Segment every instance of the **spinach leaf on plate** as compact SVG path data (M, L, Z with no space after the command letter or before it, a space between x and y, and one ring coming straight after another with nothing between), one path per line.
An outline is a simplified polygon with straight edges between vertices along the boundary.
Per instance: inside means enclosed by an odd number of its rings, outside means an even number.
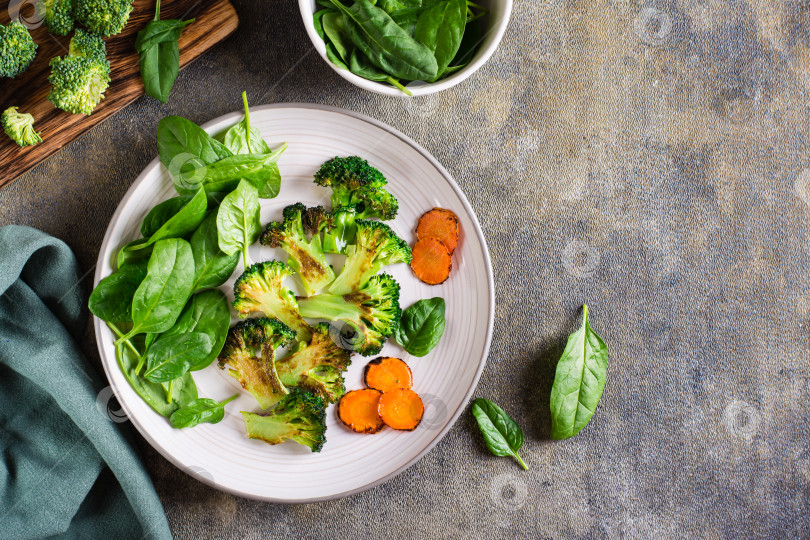
M217 225L219 244L220 249L227 254L232 254L242 250L245 269L250 266L248 251L249 246L255 243L261 233L260 208L258 191L254 185L246 180L241 180L234 191L226 196L219 208L217 214Z
M208 423L215 424L221 421L224 417L224 411L225 405L238 397L238 393L225 400L220 402L207 398L200 398L177 410L170 416L170 425L175 428L182 428L193 427L201 423Z
M552 439L564 439L572 437L579 433L590 421L602 396L606 380L608 355L607 347L603 340L591 329L588 320L588 306L583 305L583 322L581 328L570 336L557 367L551 392L550 403L552 422L551 435Z
M272 152L270 147L263 138L260 131L256 128L250 125L250 115L246 92L242 92L242 96L245 114L242 120L227 130L224 136L223 143L235 154L266 154Z
M145 238L152 236L159 228L180 211L192 198L192 196L178 196L166 200L153 207L144 218L141 224L141 235Z
M169 382L180 377L189 371L194 364L206 358L210 352L213 344L208 335L202 332L187 332L158 339L150 346L146 354L146 371L144 375L147 380L158 383Z
M419 300L403 312L400 323L394 334L395 340L407 352L415 356L420 357L427 355L438 343L442 336L445 329L445 301L440 296L435 298Z
M203 166L234 155L225 145L212 137L197 124L179 116L166 116L158 123L157 138L160 161L169 171L177 188L180 176L187 175ZM196 189L186 190L183 184L179 186L190 194L194 194Z
M478 398L473 402L472 411L489 450L496 456L513 456L526 471L528 467L523 461L517 452L522 446L524 441L524 435L519 425L502 409L497 405L489 400L482 398Z
M236 251L229 255L223 252L219 246L218 234L216 221L218 212L211 212L203 221L190 239L195 265L195 279L193 287L194 291L218 287L227 281L233 273L238 263L239 255Z
M145 260L137 263L124 265L115 272L101 280L89 297L88 307L94 315L107 322L132 322L131 308L134 295L147 273L147 265Z
M162 239L183 237L193 232L201 223L205 217L207 209L207 199L206 194L202 189L198 189L197 193L186 202L175 214L170 217L152 234L142 242L130 247L124 248L131 251L145 248ZM150 217L151 211L145 219L142 225L142 232L146 229L147 231L166 215L154 215ZM161 213L171 208L167 205L166 210L160 210ZM174 200L170 199L161 204Z

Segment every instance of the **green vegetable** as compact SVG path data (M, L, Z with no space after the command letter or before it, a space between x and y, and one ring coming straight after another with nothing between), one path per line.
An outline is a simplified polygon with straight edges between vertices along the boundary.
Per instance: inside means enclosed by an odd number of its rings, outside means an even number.
M77 29L69 44L69 56L76 57L86 57L94 59L101 62L106 62L106 46L104 41L99 35L88 32L81 29Z
M428 354L438 343L443 334L445 327L445 301L440 296L429 299L419 300L403 312L400 323L394 335L395 340L407 352L414 356L422 357Z
M607 347L603 340L591 329L588 320L588 306L583 305L583 326L570 336L562 356L557 365L555 377L551 392L550 404L552 421L551 435L552 439L565 439L575 436L586 426L592 417L601 398L605 386L608 355Z
M90 115L101 100L110 82L110 65L106 59L102 60L95 56L68 56L54 58L50 61L51 73L48 79L52 86L51 91L48 98L54 106L71 113Z
M190 241L195 263L195 279L193 287L194 291L218 287L230 278L239 261L239 253L235 252L229 255L221 251L219 247L218 233L216 221L218 212L212 212L206 217L192 236Z
M145 239L150 237L162 226L180 211L194 197L190 196L178 196L166 200L153 207L147 214L142 221L140 230L142 235Z
M322 399L310 393L294 388L278 404L273 410L263 415L242 411L249 438L261 440L270 444L278 444L288 440L293 440L308 447L314 452L319 452L323 447L326 441L325 433L326 429L325 406Z
M164 103L167 102L171 89L179 73L179 49L178 42L183 28L192 23L194 19L185 21L177 20L160 20L160 0L156 1L155 17L138 33L135 44L135 50L140 54L140 70L146 93Z
M520 426L516 423L496 404L484 398L478 398L473 402L472 411L489 450L496 456L513 456L520 464L524 470L528 470L528 466L523 461L517 452L524 443L524 435Z
M88 303L90 311L96 316L107 322L132 322L131 306L134 295L139 286L146 276L147 272L146 260L139 263L123 265L115 272L101 280L91 294Z
M339 57L345 62L349 62L349 56L353 46L345 31L342 16L340 12L334 11L329 12L324 12L322 23L324 34L331 43Z
M149 236L145 241L125 249L134 250L143 249L163 239L184 237L197 229L205 217L207 209L207 197L203 190L199 189L194 197L190 198L178 211L164 222L150 235L146 234L165 217L172 208L178 203L171 199L153 208L143 221L141 230L145 237ZM171 204L162 207L160 206L171 201Z
M153 382L169 382L190 371L192 366L208 356L211 351L213 343L207 334L200 332L189 332L161 338L154 342L148 349L146 353L146 360L147 370L144 375L146 379Z
M166 116L158 123L157 138L160 161L171 173L175 182L175 186L178 187L177 176L186 175L198 168L233 155L231 151L222 143L212 137L196 124L184 118L177 116ZM187 194L194 194L197 189L190 189ZM181 194L186 190L177 189Z
M324 231L322 245L325 252L330 253L340 253L345 254L348 247L355 242L357 228L356 223L356 209L353 207L342 207L335 210L327 227Z
M41 132L36 132L33 127L34 119L31 114L18 112L18 107L10 107L2 113L2 125L5 132L18 146L23 147L37 144L42 141Z
M434 54L438 67L436 78L426 80L431 81L440 77L444 72L457 53L461 43L466 24L467 6L466 0L445 0L426 9L420 14L413 34L415 39L426 46Z
M410 35L413 37L418 19L420 15L425 9L421 7L414 7L398 9L390 13L393 20Z
M24 72L35 58L37 47L28 29L16 19L5 26L0 25L0 77L7 77L12 78Z
M227 336L230 324L230 313L228 301L224 294L218 290L208 290L193 295L172 327L157 337L155 343L159 343L169 337L194 332L201 332L208 336L212 345L207 356L196 359L190 366L189 370L194 371L205 368L213 362L219 354Z
M140 238L129 242L120 248L116 256L116 267L120 268L127 264L132 264L148 259L151 255L152 251L151 247L138 250L133 248L148 240L144 238Z
M134 294L132 305L132 313L133 327L125 336L119 339L117 343L141 333L161 333L172 327L191 294L194 278L194 262L189 243L181 239L165 239L155 243L147 267L147 275Z
M43 20L50 33L62 36L66 36L73 30L74 22L72 13L73 9L73 0L43 0L42 5L44 12Z
M390 15L367 0L356 0L354 4L347 7L337 0L330 0L344 14L344 24L347 34L356 47L362 51L375 65L395 78L406 80L432 80L437 76L438 66L436 59L430 50L410 36L391 19Z
M263 138L260 131L257 128L250 126L249 108L246 92L242 92L242 96L245 114L242 120L230 128L226 131L223 141L230 151L236 154L267 154L272 152L270 147Z
M257 188L261 198L274 198L280 190L280 175L277 163L280 156L287 148L286 142L278 149L268 154L246 154L230 156L214 163L198 167L186 174L180 176L174 185L180 193L194 192L201 186L208 192L228 192L234 190L241 180L247 180Z
M182 428L193 427L201 423L208 423L215 424L221 421L224 417L225 405L238 397L237 394L221 402L216 401L208 398L200 398L177 410L172 414L169 420L172 427L177 429Z
M326 161L314 175L314 181L318 186L329 187L332 191L331 202L332 210L336 212L343 207L354 207L357 212L355 217L359 219L378 218L384 220L390 220L395 218L398 211L398 202L394 196L386 190L387 180L379 170L373 167L364 159L357 156L336 157Z
M217 227L220 250L229 255L242 251L245 268L250 266L248 249L258 238L261 233L261 226L260 207L258 191L254 185L247 180L241 180L236 189L225 197L220 206L217 213Z
M91 31L106 36L114 35L120 33L128 21L133 5L133 0L74 0L73 14L75 21Z

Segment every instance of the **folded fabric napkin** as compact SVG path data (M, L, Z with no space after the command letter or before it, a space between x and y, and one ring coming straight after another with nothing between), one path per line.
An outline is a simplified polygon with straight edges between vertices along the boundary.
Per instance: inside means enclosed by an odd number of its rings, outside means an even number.
M3 455L0 470L0 538L25 538L49 536L72 538L171 538L165 514L150 479L126 433L130 425L113 421L107 412L106 400L113 394L83 356L75 342L84 330L85 297L76 259L66 244L35 229L18 226L0 227L0 451Z

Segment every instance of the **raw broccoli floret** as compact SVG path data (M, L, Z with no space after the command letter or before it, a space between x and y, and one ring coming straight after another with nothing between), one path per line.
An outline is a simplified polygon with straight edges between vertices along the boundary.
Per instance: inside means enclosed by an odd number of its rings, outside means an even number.
M5 133L21 147L34 145L42 141L41 133L35 132L33 127L34 119L31 114L17 112L18 107L10 107L2 113L2 123Z
M105 43L100 35L85 31L81 29L77 29L69 44L69 56L78 57L88 57L102 62L106 62L106 47Z
M336 403L345 392L344 379L341 373L346 370L351 362L351 352L340 347L332 338L330 334L330 325L326 323L319 323L312 328L312 337L309 343L301 342L285 357L276 361L276 369L282 383L287 387L300 387L321 396L327 403Z
M234 286L235 299L233 305L240 317L245 317L253 312L261 312L268 316L277 318L296 332L296 339L306 341L311 338L311 329L299 313L296 297L283 283L286 277L293 275L294 271L287 265L279 261L268 261L252 265L238 278Z
M348 246L345 250L347 257L341 272L328 289L331 294L338 295L348 294L361 288L368 282L369 278L378 272L384 266L401 262L410 263L412 257L410 248L406 242L395 234L391 228L381 222L364 220L355 220L356 229L355 244Z
M318 295L298 300L300 311L304 317L345 322L357 336L347 338L355 343L354 349L363 356L368 356L378 354L387 338L395 331L400 320L401 312L399 301L400 285L388 274L379 274L371 278L365 287L355 292L343 295Z
M85 56L79 57L68 55L64 57L58 57L51 60L50 65L52 70L48 80L53 85L48 98L56 107L71 113L90 115L102 98L110 82L110 68L108 62Z
M314 452L319 452L323 447L326 441L325 433L326 429L325 406L321 398L310 393L294 388L278 404L273 410L266 414L257 414L243 411L247 434L251 438L265 441L269 444L279 444L287 440L292 440L308 447Z
M334 271L327 261L321 246L321 237L319 232L314 233L308 241L303 222L307 210L304 204L297 203L286 207L283 211L283 222L271 222L260 237L261 244L273 247L280 247L290 255L287 263L298 275L308 295L314 294L329 285L335 278Z
M35 58L37 47L28 29L16 19L7 25L0 25L0 77L6 77L13 78L25 71Z
M275 363L275 349L285 345L294 339L294 332L278 320L266 318L254 318L241 321L229 330L228 336L218 357L219 367L224 368L226 364L230 367L229 374L238 380L242 386L252 394L262 408L270 407L289 393L276 374Z
M133 0L74 0L74 8L73 15L76 21L92 32L107 36L120 33L126 24L128 20L133 7Z
M332 189L331 203L333 211L341 207L350 206L357 208L357 218L377 218L385 220L395 219L398 209L398 201L385 188L387 181L381 172L372 166L365 160L357 156L333 158L324 163L315 175L315 183Z
M73 0L43 0L44 13L43 20L49 31L54 34L65 36L71 32L74 26L73 11Z

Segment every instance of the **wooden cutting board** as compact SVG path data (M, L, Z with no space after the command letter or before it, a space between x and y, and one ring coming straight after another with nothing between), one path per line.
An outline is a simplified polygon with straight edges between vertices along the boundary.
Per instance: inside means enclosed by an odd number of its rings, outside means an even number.
M42 133L43 143L21 149L0 130L0 189L26 171L139 97L144 93L139 70L139 58L133 47L136 35L154 15L155 0L135 0L131 17L121 34L106 38L107 55L111 65L111 83L102 101L90 116L70 114L55 108L46 98L51 88L47 80L50 70L48 64L52 57L66 55L70 37L52 36L43 24L37 22L31 2L25 2L21 19L28 26L38 47L36 58L26 72L13 79L0 78L0 113L10 106L18 106L20 111L32 114L35 119L34 128ZM195 19L194 23L184 28L179 43L181 68L232 33L238 27L238 15L229 0L163 0L161 10L161 19ZM0 24L9 23L9 2L0 11Z

